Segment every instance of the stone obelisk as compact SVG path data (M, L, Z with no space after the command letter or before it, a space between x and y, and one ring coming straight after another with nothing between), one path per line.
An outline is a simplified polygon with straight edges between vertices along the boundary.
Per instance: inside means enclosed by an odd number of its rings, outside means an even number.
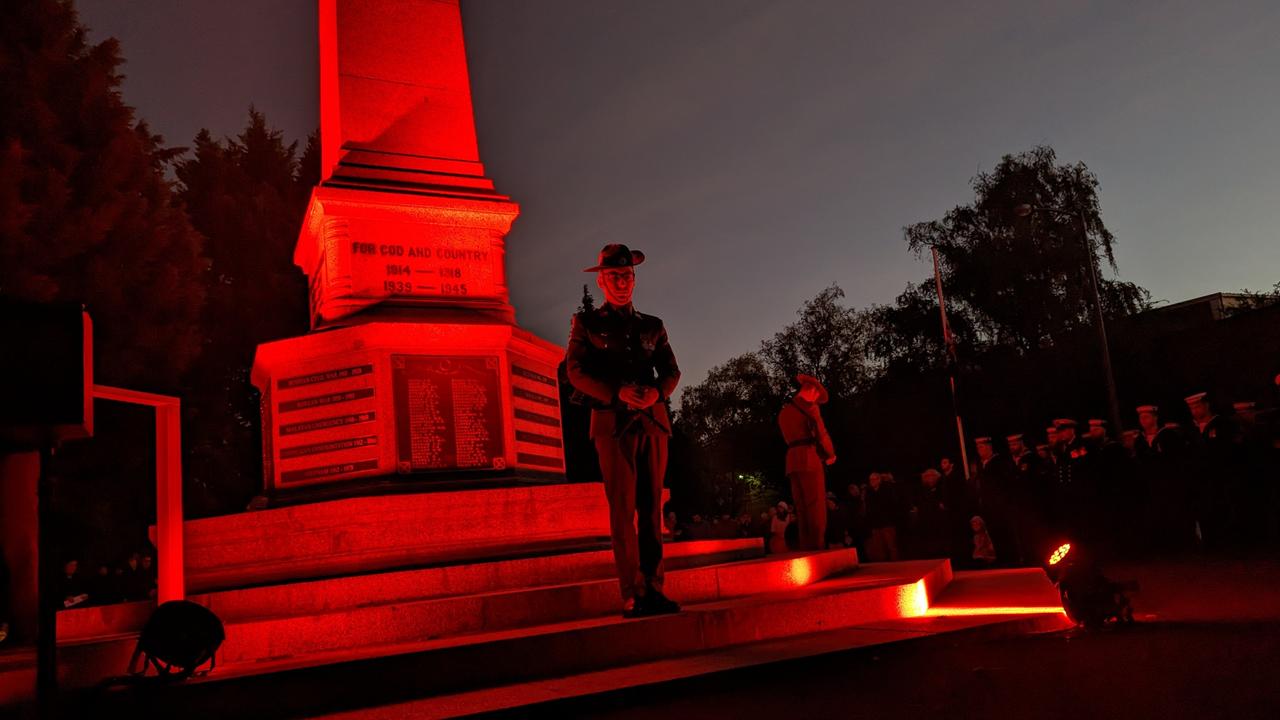
M282 496L298 489L343 488L385 480L486 479L515 476L552 480L563 473L564 463L556 371L564 349L518 328L509 300L504 262L505 237L520 208L495 190L479 159L458 0L321 0L319 18L322 178L311 197L293 258L310 280L311 333L258 346L251 379L261 392L267 496Z

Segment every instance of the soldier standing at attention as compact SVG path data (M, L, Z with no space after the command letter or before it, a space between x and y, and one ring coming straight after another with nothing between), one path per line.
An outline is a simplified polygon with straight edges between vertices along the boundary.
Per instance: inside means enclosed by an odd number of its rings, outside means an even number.
M597 273L597 283L607 300L600 309L574 315L566 358L567 374L573 386L592 399L590 434L596 448L610 508L611 535L625 618L679 612L679 605L662 594L663 565L661 497L668 454L670 422L666 404L677 386L680 375L662 320L636 311L632 304L636 267L645 260L644 254L617 243L603 247L597 265L583 271Z
M785 404L778 417L780 429L788 448L785 463L786 474L790 480L799 529L799 548L805 550L823 550L826 524L825 483L824 465L831 465L836 458L832 442L823 422L818 406L827 402L829 394L819 380L811 375L799 374L795 378L800 387L795 396Z

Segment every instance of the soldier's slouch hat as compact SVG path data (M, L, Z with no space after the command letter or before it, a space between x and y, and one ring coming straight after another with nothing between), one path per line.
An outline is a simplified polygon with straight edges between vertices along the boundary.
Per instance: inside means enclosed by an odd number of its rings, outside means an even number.
M829 399L829 395L827 390L823 384L815 377L811 375L801 373L796 376L795 380L802 388L807 385L811 385L817 388L818 392L817 404L825 404Z
M608 244L600 251L597 265L584 269L584 272L596 272L604 270L633 267L643 263L645 259L645 254L638 250L632 250L621 244Z

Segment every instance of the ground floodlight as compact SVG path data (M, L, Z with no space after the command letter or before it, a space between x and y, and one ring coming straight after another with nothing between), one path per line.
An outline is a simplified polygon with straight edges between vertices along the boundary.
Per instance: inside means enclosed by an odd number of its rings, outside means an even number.
M1132 623L1133 616L1129 601L1124 592L1138 590L1135 582L1115 582L1105 577L1093 561L1079 549L1073 549L1071 542L1062 542L1050 555L1044 567L1046 574L1059 590L1064 611L1074 623L1092 629L1110 625Z

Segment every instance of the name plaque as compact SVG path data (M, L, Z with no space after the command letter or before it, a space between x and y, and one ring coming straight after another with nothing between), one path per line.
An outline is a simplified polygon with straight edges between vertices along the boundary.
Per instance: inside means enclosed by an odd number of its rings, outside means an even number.
M397 471L401 473L457 469L502 469L506 466L503 430L502 403L499 360L496 356L476 357L392 355L392 384L397 430Z

